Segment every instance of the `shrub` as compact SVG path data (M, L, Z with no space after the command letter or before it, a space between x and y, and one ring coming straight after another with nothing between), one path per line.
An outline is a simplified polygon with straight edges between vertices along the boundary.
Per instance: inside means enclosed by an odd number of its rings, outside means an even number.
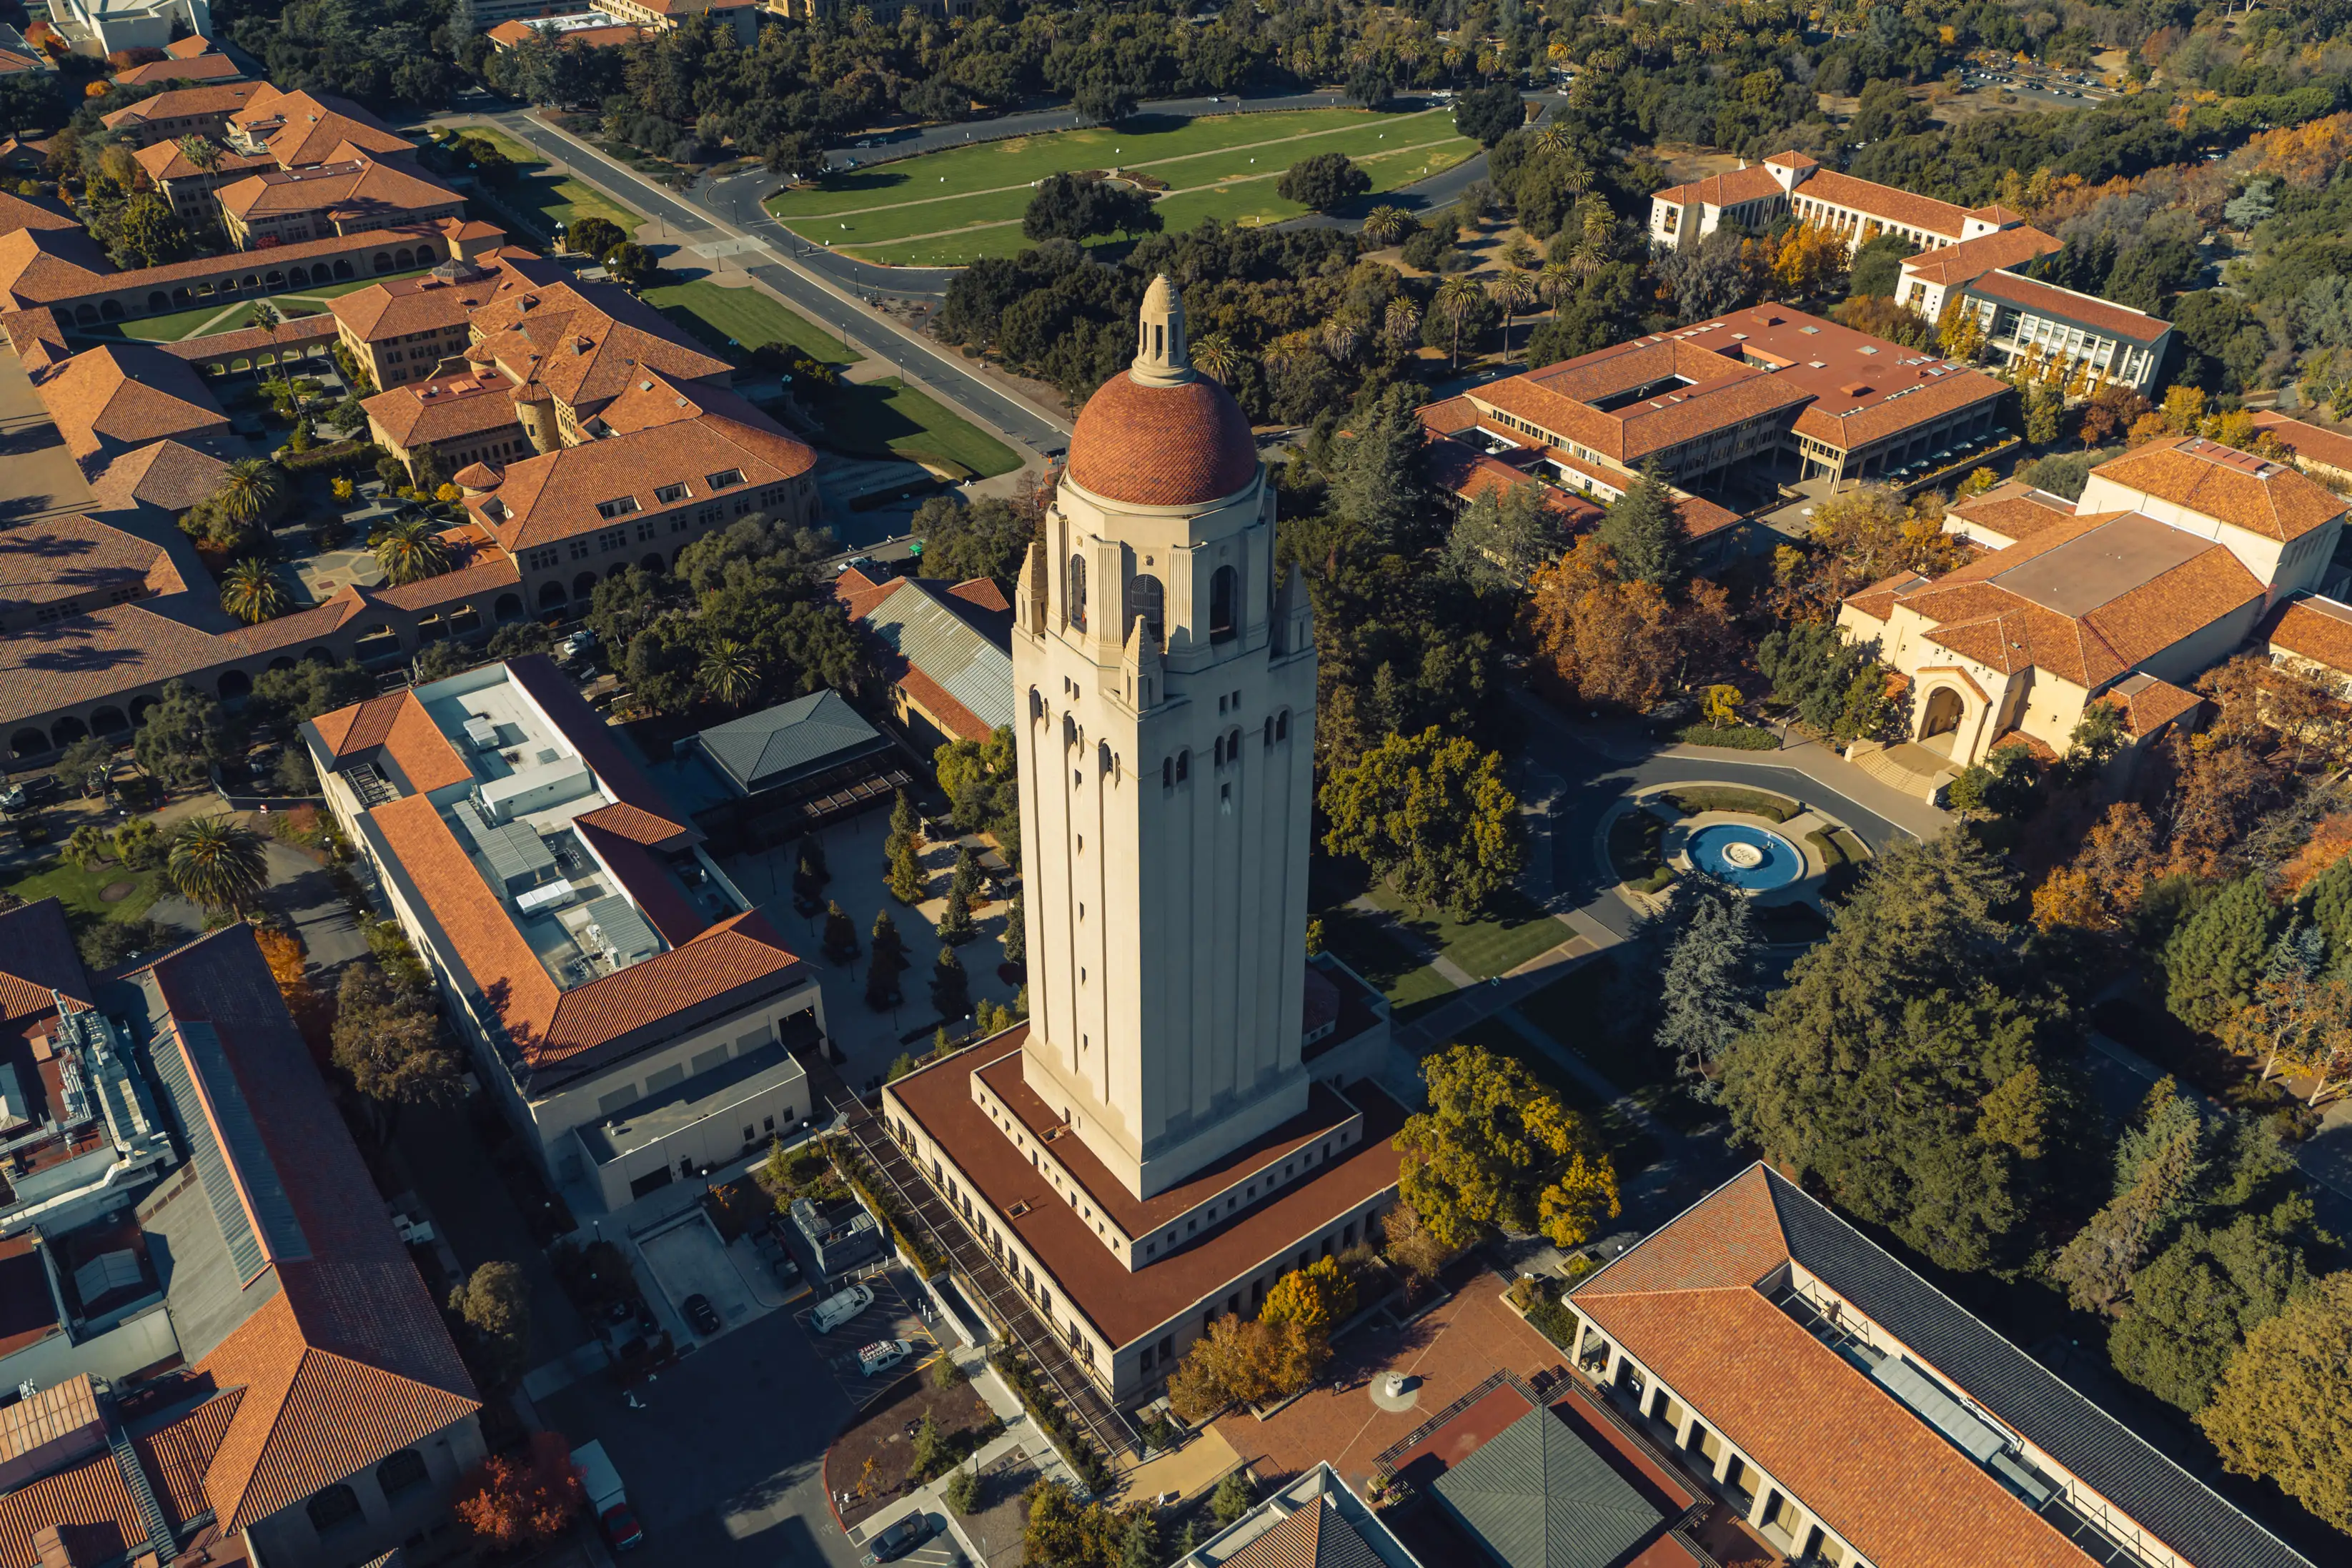
M100 921L89 925L77 936L77 950L86 968L92 971L110 970L135 957L161 950L172 944L176 934L173 930L149 919L141 918L124 921Z
M975 1511L980 1503L982 1488L976 1470L971 1468L959 1468L942 1489L942 1499L958 1516L967 1516Z
M1771 731L1752 726L1743 725L1717 728L1703 721L1685 726L1677 732L1676 738L1681 743L1732 749L1763 751L1779 749L1780 742L1778 735Z

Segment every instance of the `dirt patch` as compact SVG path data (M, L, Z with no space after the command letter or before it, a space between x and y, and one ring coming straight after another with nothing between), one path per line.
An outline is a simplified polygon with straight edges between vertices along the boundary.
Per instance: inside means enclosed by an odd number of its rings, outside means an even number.
M1026 1510L1023 1500L1029 1488L1039 1479L1039 1472L1024 1454L1015 1451L1000 1456L981 1472L980 1504L971 1514L959 1518L959 1526L981 1553L990 1568L1018 1568L1023 1562Z
M1686 183L1734 171L1740 166L1741 160L1738 155L1691 143L1662 142L1648 148L1647 155L1664 168L1675 184Z
M967 1456L1001 1431L1001 1424L969 1382L943 1391L934 1386L928 1366L908 1376L836 1440L824 1457L826 1488L835 1496L850 1498L839 1510L845 1528L856 1524L921 1483L913 1479L915 1436L926 1414L937 1423L950 1455Z
M110 903L121 901L137 890L138 884L131 881L118 881L108 885L100 890L99 896L101 901Z

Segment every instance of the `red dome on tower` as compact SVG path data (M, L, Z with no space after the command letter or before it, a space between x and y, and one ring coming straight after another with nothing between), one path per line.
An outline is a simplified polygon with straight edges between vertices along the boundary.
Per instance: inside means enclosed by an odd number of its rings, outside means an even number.
M1079 487L1111 502L1145 506L1186 506L1213 502L1244 489L1258 471L1256 446L1246 417L1225 387L1192 370L1187 351L1181 302L1171 282L1163 276L1151 285L1140 311L1138 353L1131 367L1106 382L1089 400L1077 420L1068 452L1067 477Z

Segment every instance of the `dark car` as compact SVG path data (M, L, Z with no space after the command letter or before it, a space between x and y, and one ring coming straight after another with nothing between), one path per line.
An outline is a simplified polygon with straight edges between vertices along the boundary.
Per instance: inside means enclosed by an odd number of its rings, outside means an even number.
M716 1335L721 1330L721 1321L718 1312L705 1296L698 1293L687 1297L682 1304L683 1314L696 1332L705 1337Z
M614 1552L625 1552L641 1545L645 1536L632 1508L625 1501L606 1509L600 1517L600 1524Z
M905 1516L891 1524L872 1539L872 1551L865 1560L869 1563L892 1562L901 1557L934 1534L934 1526L929 1517L920 1510Z

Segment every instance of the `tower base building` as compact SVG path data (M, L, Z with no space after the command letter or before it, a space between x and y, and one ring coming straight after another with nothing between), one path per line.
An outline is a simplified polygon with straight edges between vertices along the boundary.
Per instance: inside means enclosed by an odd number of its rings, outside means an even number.
M1395 1194L1402 1107L1373 1082L1390 1050L1386 1003L1336 960L1305 953L1316 679L1312 614L1303 578L1275 571L1275 502L1245 418L1224 388L1191 367L1181 301L1164 277L1146 295L1133 365L1097 392L1076 423L1066 471L1017 585L1013 646L1031 1017L1024 1024L887 1087L883 1120L894 1137L1103 1390L1120 1401L1150 1392L1218 1315L1253 1313L1280 1274L1364 1241Z

